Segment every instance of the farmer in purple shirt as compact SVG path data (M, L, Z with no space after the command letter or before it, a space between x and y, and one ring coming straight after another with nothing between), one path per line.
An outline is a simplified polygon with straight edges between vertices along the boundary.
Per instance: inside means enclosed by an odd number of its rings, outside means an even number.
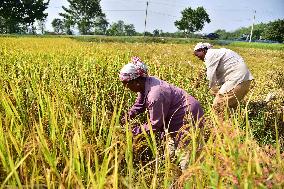
M154 77L148 76L147 67L138 57L133 57L131 62L125 65L121 70L119 75L123 85L132 91L138 93L137 99L132 107L128 112L128 118L133 119L137 115L147 110L148 112L153 131L159 131L164 132L167 130L170 134L176 146L182 134L177 135L178 132L181 133L180 131L184 124L188 124L187 117L195 125L201 125L202 123L203 111L199 102L185 91L164 81ZM143 130L139 125L132 130L134 135L140 134ZM149 126L146 122L143 126L146 131L149 131Z

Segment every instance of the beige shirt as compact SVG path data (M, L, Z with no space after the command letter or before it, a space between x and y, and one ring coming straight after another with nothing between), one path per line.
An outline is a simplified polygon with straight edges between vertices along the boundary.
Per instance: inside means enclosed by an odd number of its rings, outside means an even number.
M229 49L223 48L219 49L208 49L208 50L205 56L205 63L207 70L207 78L209 81L209 87L211 88L217 85L221 87L219 91L220 95L230 91L236 87L241 82L254 79L253 77L241 56Z

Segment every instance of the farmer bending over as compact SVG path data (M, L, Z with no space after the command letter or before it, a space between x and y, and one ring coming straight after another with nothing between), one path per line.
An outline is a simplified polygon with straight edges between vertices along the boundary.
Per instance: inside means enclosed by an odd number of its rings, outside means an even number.
M206 68L207 79L209 80L209 86L213 95L215 96L213 103L213 110L217 113L223 115L224 109L226 105L230 108L235 109L239 103L249 91L251 80L254 79L247 66L244 62L243 58L235 52L229 49L224 48L216 49L210 49L213 47L208 43L197 43L194 49L194 55L198 57L201 60L205 62Z
M180 130L184 124L189 123L185 120L191 120L193 124L201 125L202 121L203 111L199 102L185 91L181 89L155 77L148 76L147 67L138 57L133 57L131 62L125 65L121 70L119 75L120 79L125 87L138 94L137 98L133 106L128 112L128 118L133 119L137 115L147 110L148 112L153 131L168 132L173 140L176 148L182 136ZM132 133L135 135L142 133L142 128L138 126L132 129ZM142 126L147 132L150 129L147 123ZM184 118L191 117L188 119Z

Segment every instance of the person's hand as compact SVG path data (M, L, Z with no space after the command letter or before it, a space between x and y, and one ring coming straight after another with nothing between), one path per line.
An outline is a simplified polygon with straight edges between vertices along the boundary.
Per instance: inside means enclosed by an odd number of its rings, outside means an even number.
M126 117L124 116L120 119L120 123L122 126L125 125L126 121Z
M204 82L205 80L206 82L206 69L201 69L200 71L199 69L198 76L194 79L193 84L196 89L197 88L201 86Z
M218 94L219 88L218 86L213 86L210 90L210 94L214 96L216 96Z
M120 118L120 123L123 127L126 123L126 121L129 122L130 118L129 120L128 114L124 113L126 114L123 114L121 120Z

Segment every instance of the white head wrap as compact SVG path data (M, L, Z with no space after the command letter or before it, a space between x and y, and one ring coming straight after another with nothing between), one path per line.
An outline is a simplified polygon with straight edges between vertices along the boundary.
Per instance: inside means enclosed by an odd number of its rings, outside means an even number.
M212 48L214 46L208 43L204 43L200 42L199 43L198 42L194 48L194 51L201 49L207 48L208 49Z
M131 62L125 65L121 70L119 76L121 81L129 82L131 80L135 79L139 77L147 77L148 75L148 70L147 65L140 60L140 58L136 57L132 57L132 58Z

